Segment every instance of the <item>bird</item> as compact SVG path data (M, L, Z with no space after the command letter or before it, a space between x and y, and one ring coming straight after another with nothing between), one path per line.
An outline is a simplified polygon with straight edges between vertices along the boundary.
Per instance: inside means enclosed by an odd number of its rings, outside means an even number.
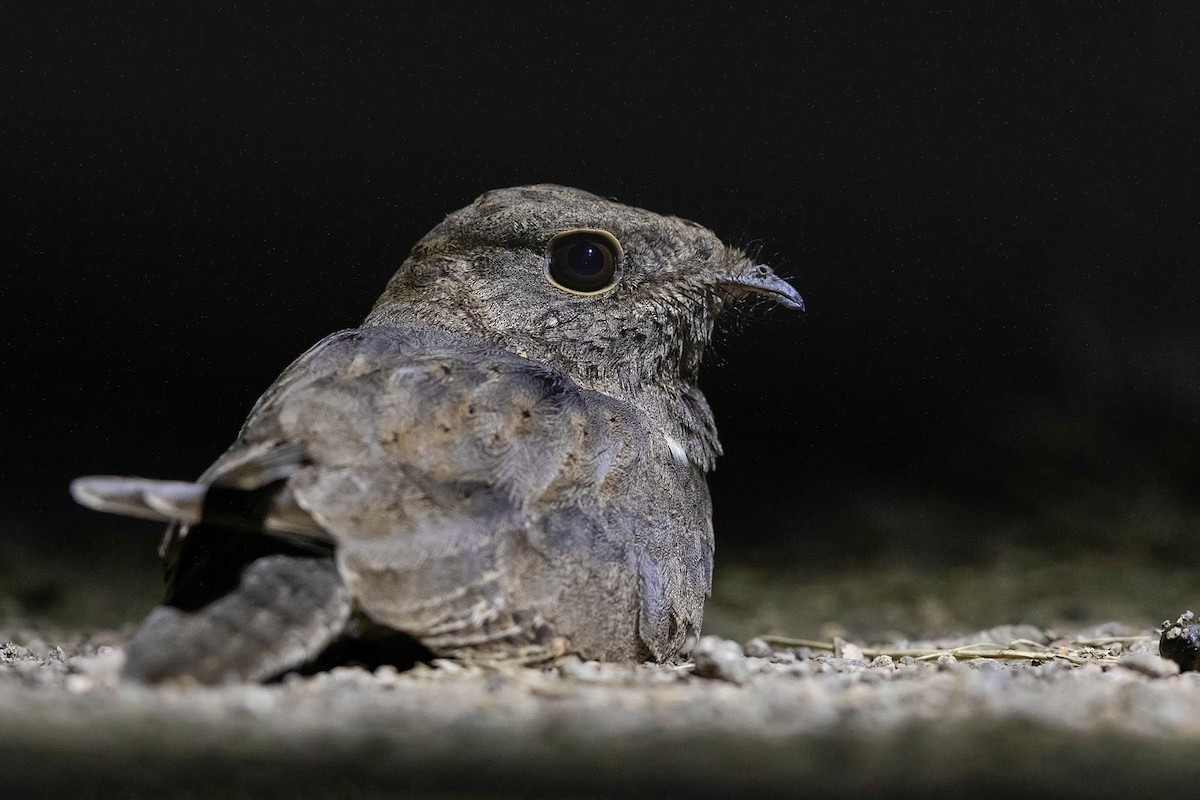
M168 584L165 595L125 646L124 680L153 684L171 680L211 684L272 680L356 643L388 659L442 657L469 663L543 664L567 655L617 662L667 662L684 657L699 633L712 579L714 537L707 477L722 451L712 412L696 381L718 315L743 300L762 297L790 310L804 310L804 299L788 281L701 225L560 185L538 184L493 190L447 216L415 245L359 327L332 333L294 360L256 402L232 444L195 482L89 475L70 484L76 501L98 510L169 522L161 548Z

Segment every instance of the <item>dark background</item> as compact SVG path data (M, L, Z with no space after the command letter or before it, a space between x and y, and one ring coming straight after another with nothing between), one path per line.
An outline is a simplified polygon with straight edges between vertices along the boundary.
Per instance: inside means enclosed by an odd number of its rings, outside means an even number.
M1134 546L1162 555L1184 546L1200 518L1200 357L1197 171L1200 17L1192 3L969 6L946 13L881 2L804 4L770 14L747 6L736 15L575 4L524 13L495 3L374 11L277 6L275 12L218 3L187 12L135 4L102 12L5 12L0 152L3 252L3 472L0 495L5 580L29 584L29 564L118 562L150 575L157 527L76 509L65 492L69 478L90 472L193 478L228 444L253 400L291 359L330 330L356 325L413 243L445 214L490 188L548 180L700 221L734 244L753 245L807 297L808 314L735 315L718 333L703 380L728 452L712 479L720 559L808 563L876 555L927 562L988 557L1009 544L1064 549ZM50 603L56 590L34 583L23 603Z

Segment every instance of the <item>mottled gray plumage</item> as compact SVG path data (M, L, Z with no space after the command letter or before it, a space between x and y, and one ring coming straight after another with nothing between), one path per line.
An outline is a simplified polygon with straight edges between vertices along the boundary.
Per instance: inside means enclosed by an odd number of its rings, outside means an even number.
M90 505L139 514L134 506L201 526L174 525L165 544L175 595L202 597L152 614L128 647L127 675L146 680L188 675L198 680L261 679L310 659L340 635L367 624L406 632L436 654L467 659L537 661L568 652L605 660L670 659L698 632L711 579L713 535L705 476L721 452L711 412L695 381L716 315L729 303L755 293L799 309L796 290L698 224L614 203L575 189L541 184L489 192L447 218L418 243L359 328L332 334L295 361L257 403L234 444L202 477L194 497L186 485L121 484L118 491L83 478L75 494ZM191 567L214 556L201 539L220 526L200 504L207 485L230 487L261 499L258 524L279 540L313 548L243 554L239 583L203 593L214 572ZM555 236L576 229L604 232L619 243L615 282L607 291L579 294L547 279L547 249Z

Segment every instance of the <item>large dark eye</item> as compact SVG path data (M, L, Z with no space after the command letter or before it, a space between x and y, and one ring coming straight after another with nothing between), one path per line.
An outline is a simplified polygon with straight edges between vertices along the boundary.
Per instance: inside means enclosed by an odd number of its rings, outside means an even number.
M579 229L558 234L550 242L547 258L547 273L552 283L561 288L574 293L589 294L600 292L615 284L621 253L621 249L616 239L605 231L593 229Z

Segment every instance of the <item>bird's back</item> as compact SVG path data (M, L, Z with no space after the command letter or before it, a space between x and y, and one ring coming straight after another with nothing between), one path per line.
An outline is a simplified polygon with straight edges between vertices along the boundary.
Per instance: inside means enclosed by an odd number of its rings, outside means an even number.
M712 537L703 471L680 456L641 408L605 394L583 389L549 367L491 347L476 339L410 326L377 326L332 334L290 366L256 405L236 442L205 476L218 485L227 473L245 474L247 453L295 452L295 468L274 491L287 495L329 535L339 571L359 607L375 621L411 634L436 653L471 658L535 660L567 651L602 659L670 658L699 626L711 572ZM175 563L175 574L187 574L188 563Z

